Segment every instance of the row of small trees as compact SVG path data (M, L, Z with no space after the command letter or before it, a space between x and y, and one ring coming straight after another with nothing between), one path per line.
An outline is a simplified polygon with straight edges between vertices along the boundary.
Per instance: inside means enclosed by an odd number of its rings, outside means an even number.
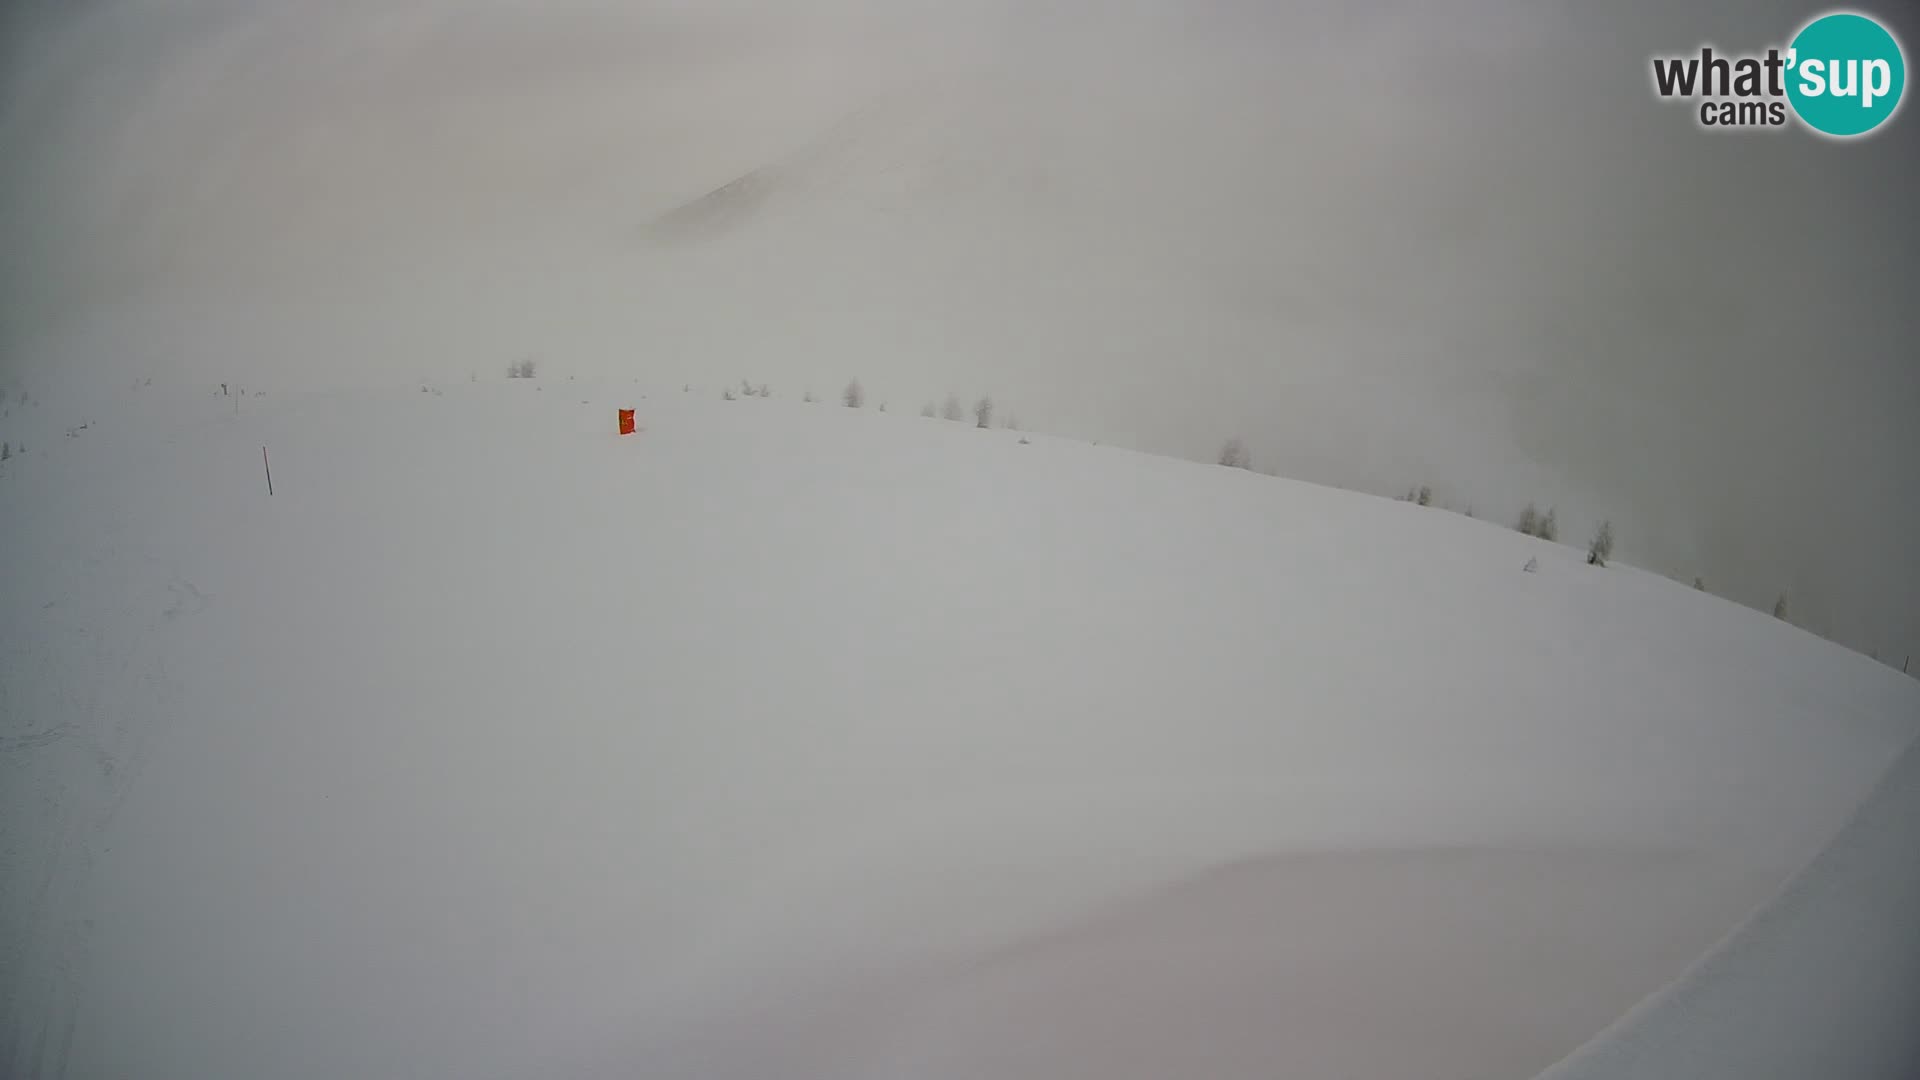
M1521 533L1551 542L1559 542L1557 508L1551 506L1543 513L1530 501L1521 512L1513 527ZM1610 521L1602 521L1589 543L1587 560L1590 565L1605 567L1613 555L1615 540ZM1237 437L1225 440L1216 462L1223 467L1253 469L1251 456L1244 442ZM1401 500L1424 507L1434 504L1431 486L1421 485L1407 491ZM1788 616L1788 603L1786 595L1782 593L1773 607L1773 616L1785 620ZM1705 591L1703 578L1695 577L1693 583L1695 589ZM1470 517L1476 516L1469 506L1464 512ZM932 415L930 403L924 415Z
M1539 512L1535 504L1529 501L1523 509L1515 523L1516 531L1550 542L1558 542L1557 508L1551 506L1544 514ZM1591 565L1604 567L1612 555L1614 548L1614 538L1610 521L1603 520L1589 543L1587 561Z
M1514 523L1515 531L1550 542L1559 542L1557 508L1553 507L1542 513L1533 502L1528 502ZM1614 551L1614 539L1610 521L1603 521L1589 543L1587 560L1590 565L1605 566ZM1399 500L1422 506L1432 506L1433 494L1429 485L1409 489ZM1470 506L1464 513L1470 517L1476 516Z
M1555 509L1551 507L1542 515L1533 503L1529 502L1522 511L1514 527L1518 532L1552 542L1557 542L1558 534ZM1610 522L1603 520L1589 544L1588 564L1604 567L1614 552L1614 537ZM1778 596L1772 610L1774 618L1786 620L1789 614L1788 597L1784 592ZM1694 576L1691 586L1698 591L1707 591L1703 576ZM1419 489L1421 505L1427 505L1429 489L1423 487Z
M964 423L970 416L977 428L991 428L995 413L994 402L984 394L969 410L957 395L949 393L940 406L929 399L919 412L925 418ZM1542 512L1530 501L1522 510L1512 526L1521 533L1553 543L1560 542L1556 506ZM1615 539L1610 521L1603 520L1588 543L1587 564L1605 568L1614 553ZM1252 456L1243 440L1238 437L1225 440L1216 462L1225 467L1253 470ZM846 408L864 408L867 396L857 379L850 381L841 393L841 402ZM1410 488L1400 500L1424 507L1434 505L1434 493L1429 485ZM740 393L745 396L771 396L765 384L753 385L743 380ZM1772 607L1775 618L1788 619L1788 599L1783 592ZM1702 577L1693 578L1693 588L1703 591L1707 588ZM1019 425L1010 417L1003 426L1018 431ZM802 399L811 403L816 399L809 390ZM1463 511L1468 517L1476 516L1471 505ZM735 399L731 389L722 394L729 400ZM1529 569L1537 568L1537 560L1529 562ZM883 402L878 408L884 412L887 405Z
M1543 513L1530 500L1516 519L1514 528L1523 534L1556 543L1560 540L1556 507L1551 506ZM1603 519L1589 543L1587 563L1604 568L1612 557L1615 541L1610 521ZM923 405L919 415L925 418L938 418L953 422L964 422L969 416L958 395L950 393L939 408L930 400ZM1217 460L1221 466L1252 470L1251 453L1240 438L1229 438L1223 445ZM976 427L986 429L992 426L994 407L991 397L982 395L970 411ZM846 408L864 408L866 397L863 388L855 378L842 390L841 401ZM1433 492L1429 485L1409 489L1401 500L1425 507L1433 504ZM741 396L771 397L766 384L755 385L742 379ZM1787 619L1787 596L1783 593L1774 604L1773 613L1776 618ZM532 377L532 361L523 361L525 373L513 377ZM1705 591L1704 579L1696 577L1693 582L1694 589ZM727 401L736 399L730 387L722 393ZM809 391L803 395L803 401L814 402L815 396ZM1018 426L1010 417L1004 426L1017 430ZM1465 512L1470 517L1475 516L1470 506ZM885 412L884 401L878 408Z
M751 397L772 397L768 384L763 383L756 385L742 378L738 396ZM723 388L722 398L729 401L736 400L736 395L732 387ZM691 389L690 384L683 386L683 392ZM811 401L812 397L810 391L805 399Z
M995 405L990 396L983 395L968 409L957 395L950 393L940 407L930 400L923 405L919 415L925 418L939 418L954 422L964 422L971 418L977 428L992 428L996 412ZM772 397L768 384L755 384L743 379L737 392L731 387L722 390L723 400L736 400L740 397ZM859 380L853 379L843 388L840 397L842 406L857 409L866 407L867 395ZM1020 430L1017 418L1008 415L1001 425L1010 430ZM802 402L812 403L817 400L812 391L803 392ZM887 403L881 402L877 411L887 412ZM692 386L686 385L682 391L690 390Z
M1534 503L1530 502L1524 507L1515 524L1516 531L1551 542L1557 542L1558 537L1557 514L1556 508L1552 507L1544 514L1539 513Z
M1557 510L1551 506L1544 514L1530 501L1522 511L1515 526L1519 532L1551 542L1558 542ZM1603 521L1589 544L1588 564L1604 567L1615 549L1610 521ZM1226 440L1217 459L1218 464L1231 468L1252 469L1251 456L1242 440L1236 437ZM1433 505L1433 492L1429 485L1410 488L1401 500L1424 507ZM1466 512L1469 517L1474 516L1470 507Z
M1515 522L1515 531L1550 542L1558 542L1557 508L1550 506L1546 513L1541 513L1533 502L1528 502ZM1610 521L1603 520L1589 543L1587 561L1591 565L1604 567L1612 555L1614 548L1614 537ZM1421 491L1425 493L1427 489L1423 487Z
M968 412L957 395L949 394L938 411L933 401L927 401L919 413L924 418L938 418L953 422L964 422L968 417ZM994 415L994 404L990 397L984 395L974 403L971 412L976 427L983 429L991 428ZM1014 430L1018 429L1018 422L1009 416L1004 426Z

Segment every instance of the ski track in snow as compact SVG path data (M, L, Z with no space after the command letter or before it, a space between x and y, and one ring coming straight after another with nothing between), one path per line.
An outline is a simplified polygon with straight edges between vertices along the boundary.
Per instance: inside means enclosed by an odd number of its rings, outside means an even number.
M65 718L37 734L0 736L0 767L6 777L6 827L0 830L0 868L9 882L34 884L25 903L10 895L5 910L7 975L0 983L0 1059L11 1076L61 1078L67 1073L91 966L93 874L111 827L144 767L148 740L167 727L181 697L154 636L164 625L205 607L205 596L177 575L163 587L171 600L162 606L148 587L120 577L91 595L68 592L36 605L33 630L0 640L6 682L24 700L29 689L52 696L58 702L48 710ZM97 576L117 561L112 543L82 544L63 551L62 560L82 578ZM24 708L7 723L33 722L38 709ZM33 844L35 830L57 842ZM63 639L79 646L66 651L53 644ZM42 831L21 827L37 819Z

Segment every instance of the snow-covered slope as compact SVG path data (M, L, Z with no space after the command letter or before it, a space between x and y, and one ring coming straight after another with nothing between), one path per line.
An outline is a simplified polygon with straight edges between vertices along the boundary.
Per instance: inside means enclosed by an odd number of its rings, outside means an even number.
M1453 514L1249 474L1047 438L822 405L546 380L233 402L146 386L0 468L0 1067L24 1077L645 1076L1527 1076L1551 1064L1680 972L1815 853L1920 729L1920 685L1749 609ZM644 432L617 438L613 409L637 404Z
M1770 903L1676 982L1638 1007L1540 1080L1619 1080L1671 1076L1711 1080L1784 1080L1812 1076L1904 1080L1920 1068L1920 905L1920 748L1911 746L1835 839Z

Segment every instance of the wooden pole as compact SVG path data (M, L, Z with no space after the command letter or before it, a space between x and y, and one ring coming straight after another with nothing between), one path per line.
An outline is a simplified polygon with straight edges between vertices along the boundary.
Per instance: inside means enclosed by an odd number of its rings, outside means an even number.
M265 468L267 485L271 497L273 494L273 487L271 477L270 463L268 459L267 448L262 446L263 466Z

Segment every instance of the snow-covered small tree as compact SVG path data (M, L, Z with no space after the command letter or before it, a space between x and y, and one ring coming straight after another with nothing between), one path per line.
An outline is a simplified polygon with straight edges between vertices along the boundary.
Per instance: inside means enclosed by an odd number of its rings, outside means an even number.
M1773 616L1777 619L1786 620L1789 615L1787 594L1783 593L1779 595L1773 608Z
M803 403L814 403L816 399L809 388L803 394Z
M849 382L843 391L842 398L845 407L858 409L862 407L864 400L864 392L856 379Z
M1697 575L1693 580L1693 588L1698 591L1705 591L1704 579Z
M1557 520L1555 508L1551 508L1538 520L1535 535L1539 538L1551 542L1557 542Z
M770 390L768 384L760 383L757 389L757 396L763 398L770 398Z
M1417 489L1415 501L1418 506L1430 506L1432 501L1432 492L1430 486L1422 485Z
M1218 456L1218 464L1232 468L1246 469L1250 467L1250 455L1240 438L1234 437L1226 440Z
M1528 535L1536 535L1539 525L1539 514L1534 504L1529 502L1520 514L1515 526L1518 532Z
M723 389L723 400L728 401L733 401L737 399L731 388Z
M942 415L945 420L958 422L965 420L965 409L956 395L949 394L943 407Z
M1605 566L1613 551L1613 536L1609 521L1603 521L1589 545L1588 561L1590 565Z
M0 442L0 461L9 459L12 455L12 451L10 443L4 442Z
M935 418L937 415L937 410L935 405L931 400L924 404L920 414L922 418Z
M990 397L983 396L975 403L974 412L977 427L982 429L991 428L993 407Z

